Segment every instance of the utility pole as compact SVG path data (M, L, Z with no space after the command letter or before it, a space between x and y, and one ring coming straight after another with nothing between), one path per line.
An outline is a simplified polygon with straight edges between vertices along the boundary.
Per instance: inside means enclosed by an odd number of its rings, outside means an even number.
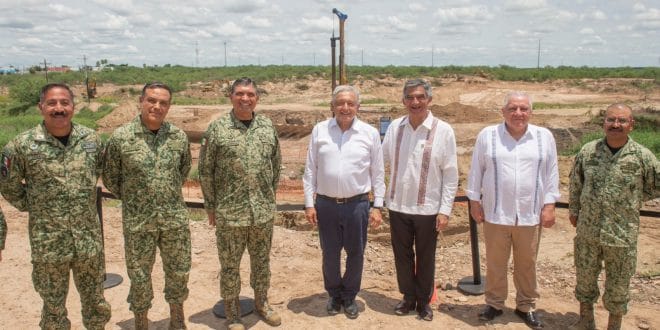
M362 49L361 54L361 66L364 66L364 49Z
M85 74L85 81L86 87L87 101L89 105L89 103L91 98L90 91L89 80L88 76L88 72L86 62L86 56L84 53L83 58L83 66Z
M199 56L198 41L196 41L195 48L196 57L195 66L198 67L199 67Z
M432 45L431 52L431 67L434 67L434 45Z
M539 39L538 43L538 47L537 64L537 70L540 69L540 56L541 44L541 40Z
M49 83L48 78L48 66L46 66L50 63L47 63L46 59L44 57L44 67L46 83L48 84Z
M224 67L227 67L227 50L226 46L227 42L226 41L222 42L224 43Z

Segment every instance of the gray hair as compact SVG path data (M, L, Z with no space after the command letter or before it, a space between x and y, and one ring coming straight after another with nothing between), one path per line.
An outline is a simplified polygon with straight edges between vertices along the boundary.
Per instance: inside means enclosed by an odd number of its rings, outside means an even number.
M334 105L336 100L336 96L340 93L345 92L349 92L353 93L356 97L357 103L359 106L360 102L360 94L358 90L354 86L348 85L338 85L334 90L332 94L331 106L332 105Z
M43 103L45 99L46 94L52 89L56 88L60 88L65 89L68 93L72 102L74 102L74 96L72 91L68 85L63 83L51 83L44 85L41 89L39 95L39 103Z
M511 98L515 98L520 97L527 98L529 104L530 110L531 112L533 108L533 104L531 96L528 93L520 91L513 91L508 93L507 93L504 99L504 103L503 108L506 108Z
M431 98L432 96L432 87L430 83L423 79L413 79L406 81L403 88L403 93L402 97L405 99L406 95L408 89L415 88L419 86L423 86L426 96L427 97Z

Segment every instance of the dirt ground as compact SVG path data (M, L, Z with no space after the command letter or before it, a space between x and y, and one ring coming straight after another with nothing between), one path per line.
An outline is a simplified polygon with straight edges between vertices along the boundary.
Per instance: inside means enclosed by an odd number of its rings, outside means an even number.
M456 202L450 226L440 237L436 261L437 300L434 304L436 318L431 322L417 320L414 314L402 317L394 315L393 308L401 297L397 287L387 220L380 229L370 231L366 254L362 290L358 296L360 315L356 320L349 320L344 315L326 316L325 309L327 295L323 289L320 247L316 230L305 223L301 212L279 212L270 260L272 273L270 300L283 319L282 329L393 329L406 328L437 329L526 329L524 323L512 312L515 290L510 276L508 307L503 316L489 323L480 322L476 315L484 307L483 296L468 296L455 289L459 280L473 277L466 204ZM629 82L623 79L573 82L533 83L491 81L482 78L453 76L434 80L433 113L451 124L456 134L459 154L460 188L464 187L474 138L481 128L501 120L498 110L507 90L528 91L536 102L576 105L570 108L533 110L532 123L552 128L561 149L586 131L595 129L587 124L591 117L612 102L625 101L637 109L649 107L660 108L660 90L644 92L631 88ZM309 132L315 123L329 116L329 81L320 79L301 79L260 85L264 92L257 110L271 117L280 134L284 163L277 203L301 204L303 199L300 179L304 164ZM564 329L578 320L578 304L573 296L575 273L573 265L572 240L575 234L565 209L558 209L556 226L543 231L538 261L538 279L541 296L537 307L547 329ZM8 221L9 233L0 266L0 329L37 329L40 316L41 300L32 287L29 243L27 229L27 217L0 198L0 204ZM212 307L219 299L219 265L213 229L208 226L201 210L191 210L193 264L189 283L190 295L184 306L189 329L223 329L224 321L213 316ZM624 319L624 329L660 329L660 250L660 219L642 217L638 251L637 274L632 280L630 310ZM112 307L112 317L107 329L133 329L133 317L126 302L129 286L124 260L120 202L107 199L103 205L107 273L122 275L124 282L104 292ZM371 80L356 79L363 101L360 117L377 127L381 117L395 118L405 113L400 102L403 80L387 78ZM209 122L230 109L230 105L173 106L168 118L189 133L192 142L204 131ZM102 85L98 87L99 95L120 95L122 100L114 112L99 122L100 132L109 132L137 115L137 96L124 95L127 86ZM161 260L157 258L153 276L155 296L149 318L152 329L167 329L169 312L163 297L163 277ZM66 306L74 329L82 329L79 297L72 282ZM223 95L218 90L225 82L216 82L210 91L205 84L194 84L182 94L211 99ZM249 257L245 253L241 267L242 295L251 297L253 293L249 285ZM560 157L562 199L566 199L571 157ZM187 200L202 201L198 185L189 182L183 190ZM271 328L252 313L243 318L249 329ZM596 311L597 323L600 330L606 327L607 312L599 302ZM485 275L484 246L479 242L481 275ZM660 210L660 201L647 203L646 209ZM193 144L195 158L200 146Z

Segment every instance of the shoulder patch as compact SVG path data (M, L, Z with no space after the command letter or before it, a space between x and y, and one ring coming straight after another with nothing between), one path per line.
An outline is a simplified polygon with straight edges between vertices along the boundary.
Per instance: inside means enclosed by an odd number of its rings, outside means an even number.
M97 148L97 146L96 142L92 141L85 141L84 143L83 141L82 148L88 153L92 153L96 152Z
M4 153L3 152L0 167L0 175L5 178L9 177L10 173L11 163L11 158L8 154Z

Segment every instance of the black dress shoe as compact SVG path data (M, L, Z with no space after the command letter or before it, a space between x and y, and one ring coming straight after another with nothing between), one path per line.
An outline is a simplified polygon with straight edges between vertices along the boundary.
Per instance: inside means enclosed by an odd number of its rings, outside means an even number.
M544 328L542 323L534 311L524 312L521 311L517 309L515 309L515 314L517 315L525 321L526 325L533 329L540 329Z
M479 314L479 319L483 321L490 321L494 319L494 318L503 314L503 311L495 308L489 305Z
M417 308L420 310L418 314L420 319L427 321L432 321L433 319L433 311L430 305L431 304L426 304L421 309Z
M348 300L344 300L344 312L349 319L353 319L357 318L359 314L358 307L354 299L350 299Z
M404 299L399 302L396 306L394 310L396 315L405 315L409 314L410 311L414 310L416 306L416 302L414 301L408 301Z
M342 303L343 303L341 298L337 297L330 297L327 304L327 313L330 315L337 315L341 310Z

